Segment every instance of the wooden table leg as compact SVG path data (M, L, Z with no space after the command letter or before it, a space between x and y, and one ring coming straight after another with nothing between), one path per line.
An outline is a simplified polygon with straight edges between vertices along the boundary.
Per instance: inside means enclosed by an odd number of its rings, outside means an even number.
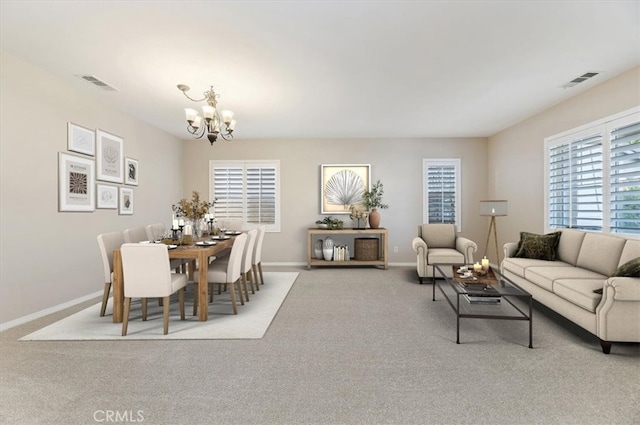
M208 257L204 253L199 255L198 262L199 262L198 285L198 307L199 309L198 313L200 321L207 321L208 319Z
M122 260L120 250L118 249L113 251L113 323L122 323L123 319L124 285L123 279Z

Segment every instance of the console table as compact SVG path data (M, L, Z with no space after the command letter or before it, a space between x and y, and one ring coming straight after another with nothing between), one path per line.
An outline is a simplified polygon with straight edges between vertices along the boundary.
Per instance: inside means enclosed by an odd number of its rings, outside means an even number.
M386 270L388 267L388 232L386 228L370 229L359 229L349 228L337 230L322 229L316 228L309 228L307 231L307 269L311 269L312 266L372 266L381 267ZM378 259L365 261L352 259L347 261L327 261L323 259L314 258L314 242L313 237L319 235L326 235L331 237L340 235L367 236L373 236L379 238L379 248Z

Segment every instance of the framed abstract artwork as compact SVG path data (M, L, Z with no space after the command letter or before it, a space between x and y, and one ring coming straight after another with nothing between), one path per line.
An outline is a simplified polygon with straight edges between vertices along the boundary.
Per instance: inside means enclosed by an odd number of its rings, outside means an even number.
M137 186L138 185L139 165L137 160L126 157L125 160L125 165L124 169L125 173L125 184Z
M350 214L349 205L362 205L363 201L362 197L365 191L370 189L370 164L323 164L321 167L321 214Z
M95 131L70 122L68 122L68 150L71 151L80 153L91 156L95 156Z
M96 189L97 193L96 200L96 208L101 209L117 209L118 203L118 187L110 185L102 184L98 183Z
M96 154L97 180L119 183L123 183L124 179L123 166L123 146L124 142L122 138L99 129L96 130L97 140L97 150Z
M134 193L132 188L119 187L119 215L132 215L134 210Z
M59 211L64 212L89 212L94 211L95 201L95 164L93 160L85 157L59 152L58 162L59 198Z

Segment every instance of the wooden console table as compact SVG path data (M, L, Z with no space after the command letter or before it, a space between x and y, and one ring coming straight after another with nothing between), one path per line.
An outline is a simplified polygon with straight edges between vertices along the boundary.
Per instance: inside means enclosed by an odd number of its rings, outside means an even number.
M386 270L388 267L388 232L386 228L370 229L361 229L347 228L339 230L334 230L314 228L307 229L307 269L311 269L312 266L372 266L381 267ZM376 236L379 240L379 252L377 260L361 261L352 259L347 261L327 261L323 259L318 259L314 257L314 244L313 237L317 235L325 235L329 236L348 235L361 236L365 237L370 236ZM355 255L354 251L351 255Z

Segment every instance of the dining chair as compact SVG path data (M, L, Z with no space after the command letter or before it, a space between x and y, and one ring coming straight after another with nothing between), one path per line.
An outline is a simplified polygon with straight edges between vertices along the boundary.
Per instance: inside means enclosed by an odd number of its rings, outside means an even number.
M237 236L234 241L229 258L227 262L221 262L215 261L208 265L208 281L210 285L228 286L231 298L233 314L237 314L237 307L235 295L235 284L239 283L239 292L241 304L244 304L240 284L243 254L248 235L244 233Z
M147 232L144 226L137 227L125 229L123 233L124 237L125 243L135 243L147 240L149 240L147 236Z
M266 232L266 225L262 225L258 227L258 233L256 241L254 245L253 256L252 261L253 275L257 283L264 285L264 281L262 268L261 261L262 247L264 239ZM259 285L257 284L258 289L259 291Z
M119 249L124 242L124 238L122 232L118 231L114 231L97 235L97 240L103 264L104 276L104 288L100 313L100 318L105 315L107 304L113 281L113 252L115 249Z
M240 218L224 218L226 219L221 219L218 221L218 225L221 229L232 230L240 231L243 230L243 220Z
M177 292L178 296L181 320L185 320L184 299L184 289L187 284L187 278L186 274L172 273L171 271L167 246L163 244L150 244L126 243L121 246L122 263L124 279L124 295L125 299L122 332L122 336L126 336L127 332L129 315L132 298L142 298L142 320L147 320L147 298L163 298L163 333L168 335L170 296Z
M145 227L146 232L148 240L152 241L156 241L160 239L167 231L166 226L164 223L159 222L159 223L150 224Z

